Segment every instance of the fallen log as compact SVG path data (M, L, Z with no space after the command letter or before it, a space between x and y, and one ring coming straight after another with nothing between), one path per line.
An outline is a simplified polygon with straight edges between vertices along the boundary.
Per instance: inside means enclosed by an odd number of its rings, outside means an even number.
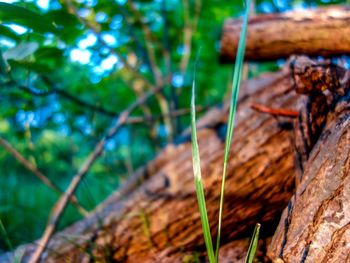
M258 255L260 262L267 262L266 253L274 262L348 262L350 251L350 215L349 210L350 190L350 139L349 72L327 62L317 64L304 57L295 61L294 66L278 73L265 75L244 84L240 98L233 147L233 155L229 163L223 222L223 245L220 255L220 262L243 262L252 229L256 222L262 223L263 229ZM55 235L44 258L44 262L87 262L91 261L106 262L192 262L205 259L205 250L194 191L191 159L190 138L186 132L177 144L168 146L156 159L137 173L131 183L122 189L125 196L115 193L86 219ZM208 213L214 235L216 231L220 180L223 155L224 137L228 107L226 103L222 109L212 109L200 120L198 136L201 153L203 176L207 199ZM307 146L312 147L303 164L301 182L292 198L295 170L293 145L296 138L291 137L291 123L289 118L276 116L283 111L269 110L276 115L262 114L251 109L252 104L269 105L265 109L289 109L293 116L296 109L305 109L305 104L295 90L308 95L309 103L319 103L318 97L323 95L324 83L335 94L328 94L330 107L325 118L321 118L322 123L307 129L314 136L313 129L323 129L315 143ZM311 105L307 121L318 122L317 114L325 114ZM266 250L282 209L288 203L268 251ZM25 263L34 250L35 245L23 246ZM0 262L10 262L14 253L0 257ZM298 121L304 120L299 115Z
M156 159L138 173L137 180L140 184L126 187L123 198L117 193L111 197L88 218L55 235L45 255L44 262L61 262L65 260L72 262L104 261L141 262L165 262L182 262L184 257L205 254L205 249L194 188L191 155L190 135L185 133L177 144L168 146ZM248 246L247 239L252 233L255 223L260 222L262 226L262 240L272 235L278 222L280 214L292 195L294 187L294 153L290 136L290 118L277 119L269 115L262 114L251 109L251 103L258 103L284 108L297 109L299 105L299 97L294 91L291 75L288 68L283 71L244 82L239 101L237 119L232 146L232 156L228 166L223 220L222 239L223 249L219 257L236 254L238 261L242 259ZM208 214L214 237L216 232L223 157L225 131L228 112L228 103L222 108L211 109L198 123L198 136L202 165L202 173L207 200ZM24 259L28 259L36 245L27 245L25 249Z
M350 104L349 93L350 83L348 77L350 73L347 71L345 86L344 95L336 98L332 103L334 108L327 116L327 123L315 146L314 146L306 163L300 184L288 205L285 209L269 249L268 256L275 262L318 262L323 263L350 262Z
M325 8L300 10L279 14L264 14L251 17L248 26L245 59L254 61L271 60L286 58L293 54L301 54L311 56L323 56L327 57L334 56L341 56L350 54L350 7L346 6L334 6ZM234 62L241 28L241 21L237 19L227 19L224 25L221 40L220 60L223 62Z

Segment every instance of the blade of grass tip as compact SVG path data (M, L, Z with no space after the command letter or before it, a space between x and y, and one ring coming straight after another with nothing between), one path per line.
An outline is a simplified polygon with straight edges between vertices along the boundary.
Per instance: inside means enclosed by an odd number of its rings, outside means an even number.
M249 14L250 4L251 6L251 0L247 0L246 4L246 8L241 30L239 42L237 50L237 54L235 63L232 84L232 91L231 98L229 115L225 146L223 172L220 199L219 214L218 227L216 247L215 254L217 262L218 260L219 251L220 243L221 231L222 215L224 200L224 194L226 174L229 152L231 144L235 117L240 83L241 79L242 71L243 60L245 51L247 30Z
M7 232L5 228L1 219L0 220L0 234L3 236L4 240L5 241L7 246L8 246L9 250L12 250L13 248L12 244L10 240Z
M210 263L216 263L213 247L212 239L211 235L209 222L206 207L205 196L201 176L200 160L196 129L195 99L195 89L196 67L198 60L198 55L197 57L194 69L194 74L192 86L191 111L191 124L192 146L192 151L193 167L194 175L195 187L199 209L203 232L204 238L209 260Z
M258 222L255 227L251 241L248 249L246 259L245 258L245 263L252 263L255 256L258 244L259 233L261 225Z

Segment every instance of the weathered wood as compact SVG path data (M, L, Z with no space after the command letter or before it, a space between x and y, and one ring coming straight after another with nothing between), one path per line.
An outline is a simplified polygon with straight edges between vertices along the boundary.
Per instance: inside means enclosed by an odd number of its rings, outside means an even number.
M129 187L124 193L129 195L123 200L117 193L99 207L97 211L87 219L72 226L55 236L46 255L45 262L61 262L66 259L75 262L86 262L92 258L101 262L114 260L126 262L154 262L155 255L158 262L173 262L182 261L184 255L195 253L203 254L205 250L194 187L191 154L190 138L187 132L179 145L169 145L151 164L140 172L143 177L150 176L135 190ZM290 199L294 188L294 174L293 149L290 137L290 119L277 119L271 116L254 111L250 107L253 102L278 107L297 109L299 97L293 90L293 84L289 70L273 74L269 74L247 82L243 86L239 102L235 134L232 146L232 157L228 165L222 235L222 244L228 246L231 241L250 236L256 222L262 223L263 236L271 236L278 222L279 215ZM228 103L221 109L212 109L198 123L198 136L209 217L213 233L216 233L224 144L224 137L228 108ZM26 258L34 247L27 246ZM233 249L227 249L226 253L233 253ZM174 261L167 261L169 257Z
M350 107L349 92L336 100L336 109L327 115L327 124L317 143L313 148L306 164L300 185L284 212L269 249L269 257L276 262L318 262L323 263L350 262Z
M322 8L311 10L301 10L279 14L269 14L252 17L249 21L247 36L246 53L245 60L271 60L288 57L293 54L303 54L311 56L330 56L350 54L350 7L347 6ZM241 28L241 21L236 19L227 19L224 25L221 41L221 52L220 56L222 62L234 62Z
M263 224L258 255L260 262L268 262L266 248L282 209L289 201L269 248L268 256L276 262L348 262L350 253L350 132L350 112L349 71L339 74L338 67L327 63L316 64L305 57L294 61L294 66L278 73L265 75L245 83L240 98L233 147L233 156L229 162L223 225L223 245L220 255L220 262L243 262L253 226L257 221ZM117 193L107 200L87 219L77 223L55 236L45 257L45 262L87 262L91 261L106 262L192 262L197 258L205 260L205 250L193 184L190 138L187 131L176 145L170 145L152 162L135 174L134 179L122 189L123 196ZM305 104L295 92L307 93L311 101L322 94L324 83L333 92L325 102L331 104L326 113L308 108L306 122L317 122L317 114L321 114L326 121L324 125L317 126L322 132L306 159L300 184L295 195L291 198L294 187L295 168L293 142L290 119L255 112L249 107L254 103L292 110L305 109ZM221 169L223 159L224 133L228 108L227 104L221 109L212 109L200 121L198 134L209 217L214 234L216 230ZM24 246L26 259L33 252L34 246ZM12 255L0 257L0 262L8 262ZM299 123L304 119L298 118ZM305 123L308 128L311 124Z

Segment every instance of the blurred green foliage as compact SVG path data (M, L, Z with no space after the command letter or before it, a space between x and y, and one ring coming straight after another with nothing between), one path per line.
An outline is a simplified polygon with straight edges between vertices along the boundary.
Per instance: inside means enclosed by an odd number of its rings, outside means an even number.
M8 141L27 159L63 190L96 143L122 110L151 88L145 81L154 86L158 85L152 61L152 55L162 77L164 88L160 96L154 96L134 112L133 116L157 116L180 109L189 108L190 99L191 71L196 53L201 46L202 52L197 71L197 105L212 106L221 103L230 86L231 66L218 64L219 37L224 19L243 14L242 1L196 0L144 0L140 1L120 0L111 1L83 0L70 1L56 0L49 1L39 0L35 1L0 1L0 136ZM165 144L176 138L189 123L189 116L185 115L174 118L158 118L152 122L125 125L107 145L104 153L92 168L77 192L78 199L85 208L91 209L118 188L119 184L139 167L154 157ZM0 231L0 251L10 249L5 234L13 246L32 241L40 236L45 226L48 215L58 196L0 146L0 219L6 231ZM256 13L283 12L290 9L346 2L329 0L319 1L260 1L255 2ZM69 206L61 223L61 228L81 218L74 207ZM264 71L275 70L279 67L274 62L252 67L248 76L254 76Z

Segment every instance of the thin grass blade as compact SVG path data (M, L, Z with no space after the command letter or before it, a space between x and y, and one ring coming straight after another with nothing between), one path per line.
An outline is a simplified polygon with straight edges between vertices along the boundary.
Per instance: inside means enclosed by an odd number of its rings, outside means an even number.
M247 255L245 261L245 263L252 263L255 256L258 244L258 240L259 236L260 228L261 225L259 224L260 223L256 224L253 234L248 250Z
M220 199L219 216L217 238L215 255L217 262L218 260L221 232L222 214L224 202L224 196L225 182L227 169L227 165L232 139L234 123L236 112L238 96L241 79L244 55L245 51L247 30L249 14L250 4L251 6L251 0L247 0L246 4L246 8L243 20L237 52L232 83L232 90L229 115L228 126L226 136L223 171Z
M13 248L12 244L10 240L7 232L4 225L3 224L2 220L0 218L0 236L2 236L4 241L5 241L6 245L8 246L9 250L12 250Z
M195 100L195 86L196 80L195 82L196 72L196 67L195 65L194 73L194 77L192 87L191 112L191 124L192 146L192 152L193 166L195 185L196 192L202 226L204 238L209 260L210 263L216 263L213 247L212 239L210 229L206 206L205 197L201 176L200 160L196 129L196 123Z

